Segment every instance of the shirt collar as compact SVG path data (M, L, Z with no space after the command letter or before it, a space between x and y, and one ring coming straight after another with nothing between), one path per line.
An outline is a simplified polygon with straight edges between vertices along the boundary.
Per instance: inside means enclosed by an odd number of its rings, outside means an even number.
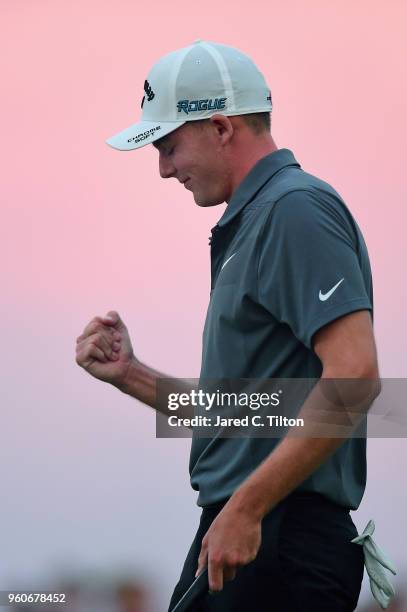
M284 148L272 152L259 160L253 167L239 185L233 194L224 213L220 219L217 225L221 227L225 225L238 215L241 211L257 194L264 185L280 170L285 167L294 166L301 168L300 164L296 160L291 150Z

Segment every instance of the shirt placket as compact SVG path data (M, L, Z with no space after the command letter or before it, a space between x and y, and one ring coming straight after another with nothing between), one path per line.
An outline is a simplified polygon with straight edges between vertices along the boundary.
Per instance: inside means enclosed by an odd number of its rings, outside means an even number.
M211 292L213 291L220 269L220 267L229 244L228 237L230 234L230 227L220 227L218 224L213 227L209 238L211 265Z

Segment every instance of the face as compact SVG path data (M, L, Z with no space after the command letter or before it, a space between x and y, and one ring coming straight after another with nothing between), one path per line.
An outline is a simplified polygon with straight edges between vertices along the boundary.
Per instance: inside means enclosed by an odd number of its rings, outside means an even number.
M184 188L192 192L196 204L203 207L212 206L222 203L228 200L230 190L227 170L225 162L222 157L220 145L216 130L209 122L197 125L192 122L188 122L173 132L153 143L155 147L159 152L159 170L162 178L177 178Z

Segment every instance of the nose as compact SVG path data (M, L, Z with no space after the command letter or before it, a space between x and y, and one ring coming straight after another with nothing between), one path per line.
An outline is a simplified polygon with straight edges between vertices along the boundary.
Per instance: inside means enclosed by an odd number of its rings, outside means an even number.
M159 170L161 178L169 178L175 176L175 168L171 160L161 152L160 151L159 158Z

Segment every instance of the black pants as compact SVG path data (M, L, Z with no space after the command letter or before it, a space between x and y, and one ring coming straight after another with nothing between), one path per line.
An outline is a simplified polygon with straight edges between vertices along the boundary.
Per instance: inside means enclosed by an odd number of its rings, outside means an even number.
M364 567L363 548L351 543L351 539L357 536L357 531L348 511L318 494L308 493L293 493L274 508L262 521L262 542L256 559L238 571L234 580L225 583L222 591L214 594L208 594L190 612L352 612L356 607L360 592ZM224 505L220 504L203 509L199 527L186 559L181 575L170 602L169 611L173 608L193 581L202 540L210 525Z

